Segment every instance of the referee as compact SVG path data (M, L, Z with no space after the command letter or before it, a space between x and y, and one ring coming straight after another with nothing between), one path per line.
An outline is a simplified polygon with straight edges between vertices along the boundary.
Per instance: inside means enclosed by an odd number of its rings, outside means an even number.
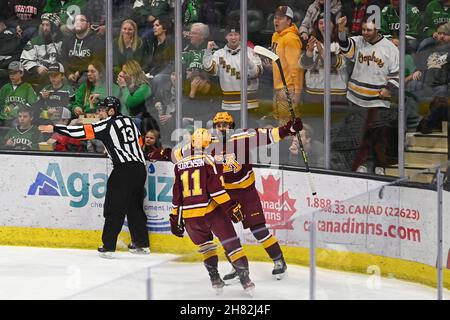
M127 215L129 229L131 234L132 242L129 246L130 253L150 254L147 226L147 218L143 209L144 185L146 180L145 159L140 146L140 132L130 117L120 114L120 99L110 96L103 99L103 104L107 109L108 118L91 124L74 126L56 125L45 125L39 126L39 130L44 133L56 133L83 140L98 139L103 142L114 167L108 179L104 207L105 222L102 235L103 245L98 248L100 258L113 258L113 254L116 249L117 238L123 226L125 215Z

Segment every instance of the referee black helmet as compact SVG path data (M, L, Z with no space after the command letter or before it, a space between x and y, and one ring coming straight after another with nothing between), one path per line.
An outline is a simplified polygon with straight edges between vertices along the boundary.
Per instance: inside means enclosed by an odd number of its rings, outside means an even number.
M100 104L108 109L112 108L114 109L116 114L120 112L121 106L120 100L117 98L113 96L108 96L102 101L104 102Z

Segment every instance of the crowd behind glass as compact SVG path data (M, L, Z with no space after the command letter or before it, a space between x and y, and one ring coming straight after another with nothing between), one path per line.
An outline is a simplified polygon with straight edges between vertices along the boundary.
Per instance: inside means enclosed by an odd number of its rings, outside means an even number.
M80 141L55 134L50 136L41 134L37 128L39 124L57 123L70 124L89 123L107 118L100 102L107 95L106 72L113 72L112 94L121 100L123 114L130 115L141 130L146 151L162 146L171 148L177 141L171 136L176 126L174 0L113 0L113 29L106 31L106 0L11 0L0 3L0 149L49 150L63 152L105 152L99 141ZM269 60L255 54L252 49L256 45L273 49L274 38L288 31L299 39L297 52L286 54L288 67L285 71L288 77L298 77L297 83L289 88L294 104L305 125L301 136L312 167L324 167L324 127L323 123L324 67L324 1L258 1L248 0L248 127L274 127L283 123L283 118L277 113L285 94L277 85L278 77ZM234 118L237 128L241 127L240 98L240 33L239 29L240 1L184 0L182 4L183 45L182 58L183 74L182 125L187 133L192 133L195 125L211 128L214 115L220 111L228 111ZM406 8L405 97L405 131L427 134L439 129L448 116L448 94L450 50L450 0L409 1ZM349 117L351 107L347 95L349 86L355 86L352 76L354 61L342 48L338 24L346 16L345 31L349 37L361 35L366 16L372 16L381 35L399 48L399 0L331 0L331 51L332 55L331 82L331 169L368 172L364 160L356 166L348 157L356 120ZM386 95L391 113L380 120L384 123L373 139L366 139L365 143L373 144L372 168L369 172L383 175L385 167L397 165L397 116L398 95ZM296 137L282 142L278 148L280 164L303 166ZM113 70L105 69L105 32L113 32ZM276 12L282 12L293 23L283 30ZM398 64L400 53L384 63ZM381 139L386 139L382 153L377 153ZM367 125L369 114L361 121ZM232 59L238 68L232 67Z

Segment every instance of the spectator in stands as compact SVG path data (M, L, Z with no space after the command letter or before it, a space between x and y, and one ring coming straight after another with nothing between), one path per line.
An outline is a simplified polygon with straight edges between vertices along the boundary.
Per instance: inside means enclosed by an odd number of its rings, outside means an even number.
M226 28L225 35L227 42L224 48L212 52L217 46L214 41L209 41L203 59L203 68L213 76L218 76L222 92L222 98L221 109L230 112L237 126L242 125L240 120L241 108L240 100L241 98L241 62L240 58L241 42L240 32L238 26L230 26ZM253 52L253 48L247 48L248 64L248 85L247 96L248 100L247 109L252 110L258 108L259 104L257 97L257 93L259 84L258 78L262 75L263 69L260 57ZM249 126L254 128L254 125Z
M437 40L438 36L438 27L443 24L447 23L450 19L450 4L448 0L431 0L427 6L423 17L422 24L422 32L424 32L426 37L432 37Z
M381 27L380 32L384 35L398 36L400 29L400 0L390 0L390 4L384 7L382 11L381 18ZM421 18L420 12L418 8L406 2L406 35L414 38L418 38L420 28Z
M306 153L309 165L315 167L322 167L324 164L324 147L323 143L314 138L314 133L313 129L310 125L303 123L303 128L300 132L300 134L305 152ZM297 166L303 166L304 162L300 152L299 144L297 136L293 136L291 146L290 144L289 151L288 160L287 164Z
M73 30L74 26L75 15L83 12L86 5L87 0L47 0L46 4L43 10L44 13L53 13L58 15L61 21L60 25L61 31L65 34L69 34ZM88 1L91 2L96 2L94 1Z
M173 71L170 76L170 81L162 83L159 89L155 93L154 102L155 100L154 106L150 107L150 113L153 117L157 119L160 126L160 132L161 138L164 144L170 145L172 143L171 139L171 135L175 127L175 113L176 109L175 102L175 87L176 75Z
M90 29L94 31L97 35L103 39L106 31L106 19L107 9L106 5L107 1L101 0L88 0L84 11L89 15L89 19L91 23ZM111 3L113 7L113 13L119 8L114 5L118 2L124 2L122 1L113 0Z
M304 76L304 70L298 66L302 45L298 35L299 33L298 29L293 22L294 17L292 9L287 6L281 6L276 9L274 17L274 26L275 32L272 37L272 49L280 58L281 64L283 69L294 110L298 115L298 105L300 101L301 92L303 88ZM279 120L280 125L286 124L291 117L287 98L277 65L273 62L272 66L274 90L275 90L273 102L273 114L275 118Z
M54 132L51 136L47 141L48 144L54 144L54 151L65 152L82 152L84 148L84 144L81 140L73 138ZM67 125L70 121L71 117L71 113L69 109L64 107L57 110L59 111L52 114L51 119L54 124L58 124Z
M48 75L50 84L44 87L39 93L39 101L36 103L42 112L40 117L51 119L55 119L60 120L54 116L63 114L63 109L71 110L71 105L73 102L75 94L72 87L64 82L65 78L64 68L62 64L57 62L48 66Z
M353 19L351 20L350 33L353 35L361 35L363 21L364 17L369 16L375 15L375 18L380 19L382 10L385 6L389 4L389 0L355 0L351 2L352 4L352 9L353 13L352 14ZM376 23L381 23L380 21L376 21Z
M16 33L8 30L4 21L0 20L0 87L4 85L8 80L8 67L11 62L20 60L20 56L22 51L21 46L21 40L17 37Z
M200 22L206 24L217 24L216 18L215 7L215 0L184 0L182 6L182 17L183 25L189 26L195 23Z
M123 21L121 25L121 30L118 38L114 40L113 47L113 57L114 73L117 75L120 71L123 64L130 60L136 60L141 66L145 57L144 56L148 55L145 48L143 40L138 36L138 31L136 23L132 20L128 19Z
M17 35L22 41L22 45L25 45L32 37L37 31L40 23L40 19L46 0L9 0L8 3L11 16L7 24L11 28L16 31Z
M60 19L58 15L51 13L44 13L41 17L41 24L37 35L30 40L25 47L21 55L21 61L26 71L25 74L25 79L32 84L39 84L46 81L48 72L48 68L51 64L56 62L57 57L61 55L62 37L59 29Z
M442 121L448 121L449 97L436 97L430 102L429 110L427 114L420 122L416 130L424 134L428 134L432 133L433 129L437 129L442 131Z
M153 40L150 44L150 51L149 58L144 68L144 70L150 78L153 78L160 74L170 75L172 69L174 64L174 40L172 34L172 22L167 18L158 18L153 25L153 30L154 36Z
M17 150L37 150L39 142L43 141L43 137L41 133L36 126L33 125L34 113L32 107L28 104L18 103L19 107L17 117L17 125L10 129L5 136L4 141L5 139L4 147Z
M153 39L154 24L157 19L162 18L168 19L171 14L171 8L169 0L143 0L139 1L136 1L134 6L135 16L134 14L138 27L139 25L139 33L142 38L151 42Z
M144 138L143 151L146 158L148 153L155 151L155 149L161 148L160 134L158 130L154 129L153 129L146 131Z
M339 42L342 52L355 63L348 84L347 98L350 102L346 110L347 114L333 140L332 147L334 151L338 150L343 159L336 159L332 161L334 166L342 165L344 169L362 172L374 172L378 174L384 174L384 167L392 161L397 161L397 155L390 157L388 150L390 146L395 144L397 135L391 136L387 133L396 128L398 122L397 118L398 113L393 104L397 104L398 91L399 51L395 45L380 34L375 21L371 17L367 17L363 20L362 31L362 36L356 36L348 38L346 31L347 16L338 19Z
M324 85L325 81L324 54L325 13L320 13L315 22L305 50L302 54L299 61L299 66L306 70L305 77L305 89L303 92L304 102L308 102L323 103ZM335 17L332 13L331 18L331 28L332 32L331 43L331 58L332 62L331 69L331 85L332 103L344 102L347 89L348 74L346 68L346 59L339 46L337 30L335 23Z
M207 46L207 39L209 35L209 29L207 25L202 23L193 23L189 35L190 39L190 43L185 47L182 53L182 62L186 71L185 76L188 85L187 87L189 92L188 94L191 99L195 98L198 93L205 94L209 92L211 85L208 73L203 68L203 56ZM195 115L190 112L193 110L185 110L193 116Z
M104 61L105 50L105 46L104 42L95 32L90 29L90 23L86 15L82 14L78 14L75 18L74 27L74 31L69 38L63 40L61 56L61 61L65 67L67 78L72 84L78 86L80 82L84 81L86 77L83 76L87 69L89 64L93 60Z
M150 98L152 94L150 86L138 62L134 60L128 60L122 67L122 69L117 78L117 82L121 90L120 100L122 101L122 114L131 116L135 122L138 128L142 129L143 135L147 130L156 128L159 130L156 120L146 111L146 100Z
M107 96L106 91L106 86L104 76L105 69L103 63L95 60L88 64L87 73L87 78L86 82L82 83L75 94L75 101L73 105L73 112L77 117L86 113L96 113L98 104L98 102L102 100ZM113 90L112 95L118 97L120 94L120 88L115 84L113 84Z
M414 93L418 99L422 99L426 97L430 98L436 96L442 96L444 97L449 95L450 64L450 23L446 23L437 29L437 41L435 45L425 48L417 53L416 58L416 70L412 76L413 80L408 85L407 90Z
M36 94L33 88L30 84L23 81L24 69L23 65L18 61L14 61L9 64L8 69L9 73L10 83L5 84L0 90L0 122L7 126L11 125L11 122L16 119L17 114L19 107L16 103L33 105L37 100ZM34 117L38 115L35 109Z
M320 14L324 12L324 6L325 0L315 0L309 7L301 24L299 30L301 37L304 41L308 40L310 34L312 33L313 27ZM341 14L342 5L340 0L331 0L331 12L336 18L340 18ZM336 21L331 21L334 23Z

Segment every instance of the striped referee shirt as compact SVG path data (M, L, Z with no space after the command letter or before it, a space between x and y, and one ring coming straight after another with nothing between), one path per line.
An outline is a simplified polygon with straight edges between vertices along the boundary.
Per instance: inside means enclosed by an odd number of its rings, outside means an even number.
M140 132L130 117L121 115L110 117L101 121L85 125L67 126L58 124L54 126L54 131L60 134L78 139L85 140L97 139L102 141L114 165L130 162L141 162L145 165L145 160L143 152L140 146Z

